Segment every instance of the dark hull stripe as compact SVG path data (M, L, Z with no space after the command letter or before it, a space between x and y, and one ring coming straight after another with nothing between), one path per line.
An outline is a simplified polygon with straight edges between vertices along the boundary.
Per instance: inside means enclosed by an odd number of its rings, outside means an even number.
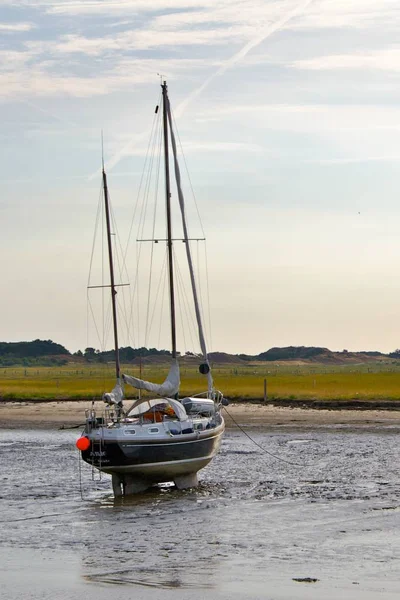
M103 467L102 471L111 474L117 472L120 474L128 474L137 479L149 480L159 482L169 481L179 475L183 475L196 472L207 465L215 455L211 455L206 457L173 461L123 466L107 468Z
M156 444L145 444L132 441L105 441L101 444L95 443L86 451L82 452L82 457L84 461L107 473L118 472L157 472L157 478L164 472L169 472L177 468L177 474L196 471L206 465L213 457L218 452L223 433L223 429L217 434L204 439L198 438L194 440L164 444L158 440ZM198 463L199 467L189 470L191 462L194 467ZM186 469L182 467L186 464Z

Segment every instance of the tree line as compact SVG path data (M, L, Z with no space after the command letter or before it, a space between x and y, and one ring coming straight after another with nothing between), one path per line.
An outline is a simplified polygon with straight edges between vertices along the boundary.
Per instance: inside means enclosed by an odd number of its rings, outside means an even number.
M93 347L88 347L83 351L72 353L62 345L52 341L36 339L32 341L12 342L0 342L0 366L8 366L20 364L27 366L32 365L61 365L75 360L93 362L111 362L115 360L115 350L101 351ZM329 349L322 347L291 346L287 347L275 347L256 355L240 354L234 355L245 361L272 361L285 360L318 359L318 356L325 356L332 353ZM171 355L170 351L164 349L148 348L144 347L134 348L127 346L119 349L121 362L129 363L140 357L144 358L150 356L158 355L167 357ZM376 351L363 351L356 353L372 356L387 356L391 358L400 358L400 348L390 353L386 354ZM341 355L351 355L352 353L347 350L334 353Z

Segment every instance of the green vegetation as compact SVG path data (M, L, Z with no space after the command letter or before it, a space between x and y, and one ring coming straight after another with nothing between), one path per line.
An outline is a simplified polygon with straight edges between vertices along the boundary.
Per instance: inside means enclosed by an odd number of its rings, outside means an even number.
M24 366L57 366L64 365L73 360L78 360L82 359L88 362L92 362L103 363L115 360L115 351L111 350L102 352L92 347L88 347L83 352L79 350L73 355L63 346L50 340L42 340L38 339L30 342L0 342L0 367L5 366L23 365ZM120 360L123 362L129 362L139 357L144 358L148 356L163 356L170 355L170 352L166 350L158 350L154 348L139 348L135 349L129 346L120 348Z
M147 348L143 347L135 349L129 346L127 347L120 347L119 352L120 362L129 362L137 358L144 358L150 356L167 356L172 354L169 351L165 350L158 350L154 348ZM88 362L98 362L102 363L111 361L115 361L115 350L104 351L102 352L91 347L85 349L83 355L79 350L75 356L83 356Z
M70 354L68 350L62 345L55 343L50 340L40 340L38 339L31 342L0 342L0 366L23 365L32 365L36 364L45 365L55 365L66 364L67 358Z
M53 364L65 364L72 361L84 361L94 363L105 363L115 360L115 350L101 351L92 347L87 347L83 353L80 349L72 355L65 347L50 340L36 340L30 342L0 342L0 366L22 365L27 366L41 364L45 366ZM254 356L245 354L231 355L224 353L212 353L209 359L218 362L226 362L223 357L227 358L234 362L246 362L253 361L262 362L285 361L302 361L319 363L361 362L373 359L400 358L400 350L396 350L388 355L375 351L351 352L344 350L340 352L333 352L323 347L290 346L282 348L275 347ZM133 348L128 346L120 348L119 352L121 362L128 363L140 359L157 356L161 358L172 354L168 350L152 348ZM194 356L189 351L187 355Z
M215 353L210 355L216 387L222 390L226 397L237 400L262 400L264 395L264 380L267 379L267 400L298 402L346 402L358 401L379 402L400 400L400 349L388 355L377 352L332 352L326 348L306 347L288 347L284 348L273 348L254 357L244 355L234 356L222 353ZM103 392L111 390L115 380L112 351L101 352L89 347L72 355L65 347L50 340L35 340L31 342L0 343L0 400L57 399L89 399L100 398ZM120 354L124 372L156 382L163 381L168 371L169 352L165 350L126 347L121 349ZM190 352L182 359L181 374L181 396L204 391L206 384L205 378L197 372L199 361ZM131 388L126 389L127 394L134 398L136 391Z
M264 391L264 379L267 379L268 400L366 400L371 401L400 400L400 362L391 360L384 363L380 362L347 366L307 365L297 366L263 363L242 366L213 364L213 371L216 387L222 390L227 398L239 400L262 400ZM92 399L100 397L105 390L110 391L114 384L114 370L112 364L94 365L83 363L71 364L60 367L20 367L4 368L0 369L0 398L5 400L52 399ZM205 378L198 373L197 366L190 365L181 368L181 395L204 391L206 384ZM140 374L138 366L124 365L122 371L153 381L163 381L168 371L168 365L144 365ZM127 387L128 396L135 397L135 390Z

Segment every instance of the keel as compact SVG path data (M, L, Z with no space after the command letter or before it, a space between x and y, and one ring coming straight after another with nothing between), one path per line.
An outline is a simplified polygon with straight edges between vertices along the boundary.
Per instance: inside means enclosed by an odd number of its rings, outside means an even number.
M197 487L199 484L197 473L190 473L192 474L183 475L175 477L174 482L176 486L179 490L188 489L188 488Z
M123 496L128 496L140 493L146 491L151 485L151 483L147 481L135 478L126 474L122 475L113 472L112 477L112 484L114 496L115 498L119 498Z
M124 491L124 495L127 496L137 494L146 491L151 485L151 483L144 480L136 479L128 475L124 475L124 485L123 487Z
M122 497L123 495L123 481L119 474L113 472L112 477L112 485L113 489L114 497Z

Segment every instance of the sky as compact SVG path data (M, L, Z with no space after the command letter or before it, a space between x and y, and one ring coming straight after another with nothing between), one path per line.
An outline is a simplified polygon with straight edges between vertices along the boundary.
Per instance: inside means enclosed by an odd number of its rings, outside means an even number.
M255 354L274 346L303 345L341 349L390 351L400 347L400 201L400 45L398 41L400 4L395 0L261 0L0 0L1 266L1 341L51 339L74 351L88 346L86 288L100 185L101 131L115 217L122 228L131 220L162 77L166 77L178 130L207 238L213 351Z

